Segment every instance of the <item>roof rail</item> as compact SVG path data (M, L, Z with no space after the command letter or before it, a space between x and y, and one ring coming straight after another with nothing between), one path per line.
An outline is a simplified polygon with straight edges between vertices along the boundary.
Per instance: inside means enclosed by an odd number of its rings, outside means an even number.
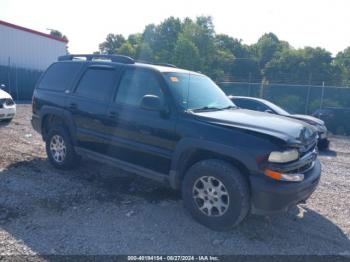
M178 67L172 64L166 63L156 63L143 60L137 60L134 62L138 62L141 63L155 65L164 66L176 68Z
M98 59L105 60L109 60L112 62L128 64L133 64L135 63L134 59L133 59L130 57L122 55L115 55L97 54L72 54L68 55L60 56L58 58L58 61L62 61L73 60L81 58L85 58L87 60L85 61L90 61Z

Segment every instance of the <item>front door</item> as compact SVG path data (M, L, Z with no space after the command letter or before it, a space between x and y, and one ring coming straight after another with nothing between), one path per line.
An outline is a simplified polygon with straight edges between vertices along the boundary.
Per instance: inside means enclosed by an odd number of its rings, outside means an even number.
M144 167L159 172L168 173L170 168L170 162L177 138L175 134L175 116L171 112L163 113L156 111L152 111L141 108L141 100L146 95L154 95L160 97L166 107L169 102L165 99L164 90L160 77L157 73L146 69L141 69L129 68L124 71L114 100L107 111L110 123L111 145L109 153L112 156Z

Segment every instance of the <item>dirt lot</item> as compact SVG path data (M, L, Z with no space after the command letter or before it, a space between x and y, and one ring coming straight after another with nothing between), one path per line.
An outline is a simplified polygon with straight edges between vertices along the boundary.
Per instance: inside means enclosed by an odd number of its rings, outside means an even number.
M184 210L178 193L155 183L91 161L84 161L81 167L73 171L57 171L47 162L42 139L30 126L31 109L29 105L19 105L17 117L8 125L0 125L0 255L17 254L201 254L350 254L350 138L335 137L331 138L331 149L320 156L323 168L323 176L320 185L307 204L294 209L288 213L269 217L249 216L242 225L230 232L214 232L194 222Z

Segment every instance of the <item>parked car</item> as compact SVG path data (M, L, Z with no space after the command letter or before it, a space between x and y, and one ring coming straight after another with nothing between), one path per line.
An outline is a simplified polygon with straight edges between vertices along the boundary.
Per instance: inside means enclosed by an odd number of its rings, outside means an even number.
M270 214L283 211L309 198L319 182L321 169L316 150L317 134L314 128L307 124L276 115L237 109L217 85L205 75L173 67L135 62L130 57L106 55L69 55L62 57L49 67L38 82L33 95L33 107L32 124L35 130L42 134L49 160L57 168L68 169L77 165L80 156L91 158L164 183L177 190L181 190L184 204L192 216L199 222L208 227L218 230L225 230L239 224L250 212L254 214Z
M6 92L0 88L0 122L9 122L12 120L16 113L16 105L10 94Z
M340 108L331 107L327 107L322 109L317 109L312 115L323 120L326 124L330 131L336 134L345 135L349 135L350 133L350 108L338 107Z
M236 105L241 108L258 111L276 114L279 115L295 119L305 122L313 126L317 129L319 139L318 140L318 149L327 149L329 145L328 134L327 128L324 122L320 119L312 116L299 114L292 114L288 112L284 109L277 105L271 102L264 99L252 97L236 96L230 96L231 101Z

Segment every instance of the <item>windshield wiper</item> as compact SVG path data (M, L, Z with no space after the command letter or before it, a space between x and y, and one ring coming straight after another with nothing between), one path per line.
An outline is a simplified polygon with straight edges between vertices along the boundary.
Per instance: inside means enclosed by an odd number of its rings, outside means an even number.
M231 105L226 107L221 108L221 110L232 109L236 109L239 107Z
M204 111L217 110L221 110L221 108L208 106L206 106L202 107L193 109L190 110L194 111Z
M219 107L205 106L200 108L190 109L193 111L206 111L215 110L219 110L234 109L232 108L236 109L238 107L234 106L230 105L231 106L223 107Z

